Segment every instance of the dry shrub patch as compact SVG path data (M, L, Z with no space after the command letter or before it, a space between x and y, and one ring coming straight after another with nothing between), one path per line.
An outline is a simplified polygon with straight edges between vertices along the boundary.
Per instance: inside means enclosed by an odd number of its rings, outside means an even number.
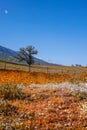
M24 97L24 95L22 91L18 86L19 85L13 84L3 84L5 85L1 85L0 88L0 97L3 97L5 99L14 100L19 99L23 99Z
M18 71L14 71L10 70L11 71L4 70L0 70L0 84L8 83L9 85L9 83L22 84L26 85L31 84L41 84L50 83L54 83L69 82L76 83L83 82L87 82L87 72L75 73L71 72L67 72L53 73L52 74L41 72L33 72L29 73L29 72Z
M52 75L44 73L31 73L12 71L1 71L0 82L1 86L0 87L0 130L86 130L87 128L87 97L86 92L74 91L73 90L73 94L69 89L70 88L64 88L63 86L54 88L49 87L49 84L44 87L42 86L44 85L40 85L40 87L30 87L29 84L34 83L38 83L42 84L51 82L58 83L63 81L69 81L70 79L70 74L63 74L65 73L59 74L52 74ZM85 78L85 74L79 77L80 81L84 76ZM22 84L21 83L25 85L19 85L17 84ZM71 77L73 78L72 81L75 77ZM15 84L12 83L14 82Z
M82 103L87 101L86 98L81 98L79 101L79 96L84 97L84 94L82 93L78 95L77 93L74 94L70 92L70 94L68 89L63 88L49 89L49 86L45 87L46 88L41 87L37 88L37 87L32 88L25 86L27 87L20 86L18 89L16 88L17 91L21 90L25 98L19 98L14 97L14 98L9 97L8 99L4 98L4 93L0 95L0 130L24 130L63 130L61 129L68 130L66 129L73 130L86 129L87 123L85 118L86 116L86 110L84 116L81 111L83 111L82 107ZM7 86L10 87L10 85ZM16 91L11 91L14 92ZM77 97L77 101L76 99Z
M64 73L52 74L41 72L31 72L33 73L18 71L10 71L0 70L0 84L8 83L8 84L10 83L21 84L21 83L25 85L32 84L40 84L51 83L49 82L53 83L51 82L55 83L58 82L56 83L63 82L67 82L69 80L70 76L68 73Z
M78 100L82 100L87 99L87 92L83 92L77 91L74 93L75 98Z

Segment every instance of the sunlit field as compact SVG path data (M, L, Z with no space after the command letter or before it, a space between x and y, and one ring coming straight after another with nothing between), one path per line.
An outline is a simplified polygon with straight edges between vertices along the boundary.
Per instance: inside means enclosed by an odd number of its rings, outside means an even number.
M30 72L17 71L7 70L9 71L4 70L0 70L0 130L86 130L87 128L87 72L75 73L68 72L54 73L51 74L42 72L34 72L28 73Z

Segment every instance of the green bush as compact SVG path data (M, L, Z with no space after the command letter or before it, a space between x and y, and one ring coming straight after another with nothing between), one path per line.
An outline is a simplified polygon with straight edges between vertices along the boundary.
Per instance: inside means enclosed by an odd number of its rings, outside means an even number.
M21 89L22 88L17 87L19 86L15 84L6 84L1 86L0 87L0 97L2 98L11 100L22 99L24 98L24 94Z
M11 115L14 111L15 113L16 114L17 107L16 109L16 107L9 104L8 100L0 99L0 114L6 116Z
M9 111L10 106L7 100L5 100L1 99L0 102L0 113L4 113L4 115L8 115L7 114Z
M78 91L73 95L77 98L75 99L82 100L87 99L87 92L82 92Z

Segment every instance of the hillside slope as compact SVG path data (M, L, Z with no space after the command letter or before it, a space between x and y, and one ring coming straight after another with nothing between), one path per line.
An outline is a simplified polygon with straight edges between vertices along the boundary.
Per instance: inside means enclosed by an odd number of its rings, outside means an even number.
M26 64L26 62L20 62L14 57L19 53L15 51L8 48L4 47L0 45L0 60L5 61L11 62L15 63ZM35 57L34 58L35 63L34 64L46 65L50 64L49 63L43 60L39 59Z

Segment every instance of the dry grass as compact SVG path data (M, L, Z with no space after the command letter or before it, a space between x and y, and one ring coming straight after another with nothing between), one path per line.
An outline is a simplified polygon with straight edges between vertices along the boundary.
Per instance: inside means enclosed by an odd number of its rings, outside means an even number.
M60 71L62 68L62 72L55 73L54 71L50 74L51 73L39 72L30 72L32 73L22 71L12 70L0 70L0 86L1 84L0 91L0 130L86 130L87 128L87 91L84 91L83 90L84 87L84 90L87 88L87 86L82 86L84 85L79 82L87 82L87 75L86 68L74 67L76 68L68 67L59 67ZM69 84L65 83L63 84L58 84L62 82L71 82L76 84ZM12 83L15 83L15 85L12 86ZM80 83L80 86L77 84ZM59 68L53 67L57 69ZM63 69L65 70L67 71L63 71ZM10 68L8 69L11 69L11 65ZM57 83L54 85L52 84ZM44 84L46 85L41 85ZM71 91L70 89L71 86ZM75 88L77 87L78 89Z
M80 73L86 71L87 71L87 67L82 67L68 66L53 66L47 65L49 66L41 65L32 65L31 68L31 72L40 72L53 73L66 72L71 73L71 71L74 75L76 73ZM29 69L27 65L22 65L14 63L4 62L5 61L0 61L0 69L11 70L24 71L22 70L27 71L29 71Z
M76 91L74 94L69 91L69 89L58 87L54 89L49 88L49 86L48 84L45 88L43 84L42 87L35 87L23 86L19 85L22 90L26 98L13 100L9 99L3 99L3 95L0 99L0 130L86 130L87 128L87 98L84 98L85 94L79 92L79 96ZM17 89L18 91L20 90L18 89Z
M0 84L5 84L3 83L7 84L5 83L10 84L8 83L22 84L26 85L31 84L38 84L53 83L57 83L66 82L77 83L77 84L81 82L87 82L87 72L74 73L72 72L66 72L52 73L36 72L30 72L32 73L22 71L4 70L0 70Z
M31 84L40 84L51 83L49 82L53 83L51 82L55 83L58 82L56 83L63 82L67 82L69 80L70 76L66 73L51 74L42 72L32 72L32 73L20 71L13 71L9 70L11 71L7 70L9 71L5 70L0 70L0 84L8 83L9 85L9 83L24 84L26 85Z

